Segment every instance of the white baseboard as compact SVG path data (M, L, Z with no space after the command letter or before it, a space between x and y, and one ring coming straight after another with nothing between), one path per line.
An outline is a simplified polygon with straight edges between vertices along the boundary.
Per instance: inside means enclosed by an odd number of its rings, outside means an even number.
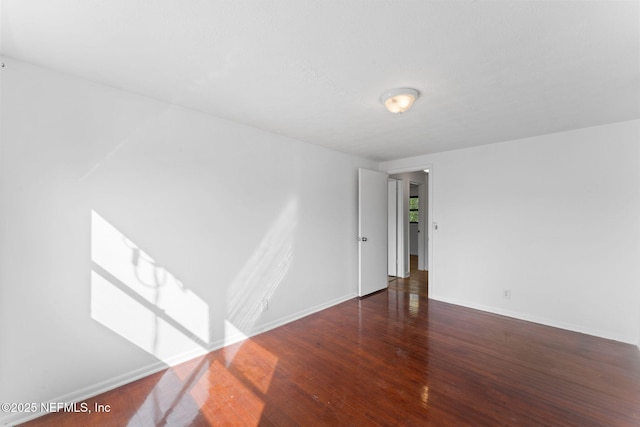
M257 327L252 330L248 336L239 332L215 341L209 345L207 349L196 349L173 357L165 362L155 362L151 364L118 376L64 395L48 400L50 402L81 402L129 383L161 371L169 367L177 365L221 348L279 327L346 301L356 297L357 293L352 293L300 311ZM40 412L35 413L20 413L0 414L0 426L14 426L47 414Z
M81 402L88 399L163 370L171 366L177 365L207 353L209 351L202 349L195 349L179 355L173 356L165 362L158 361L151 364L118 376L48 400L47 402L62 402L66 403ZM5 426L11 426L22 423L47 414L42 412L35 413L14 413L4 417L0 417L0 425Z
M430 295L429 298L448 303L504 316L539 324L566 330L585 334L601 338L608 339L629 344L637 345L636 341L622 335L584 327L554 320L506 310L500 308L487 306L453 298L444 297L437 295Z
M344 302L357 297L356 292L343 296L304 310L302 310L293 314L277 320L268 323L252 330L252 336L260 334L300 319Z

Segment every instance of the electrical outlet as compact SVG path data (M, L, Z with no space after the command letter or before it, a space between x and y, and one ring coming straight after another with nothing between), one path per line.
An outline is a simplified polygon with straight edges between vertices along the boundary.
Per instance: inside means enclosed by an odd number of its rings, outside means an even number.
M509 289L503 289L503 297L510 300L511 298L511 290Z
M268 298L267 300L266 298L262 300L261 305L261 311L264 312L268 311Z

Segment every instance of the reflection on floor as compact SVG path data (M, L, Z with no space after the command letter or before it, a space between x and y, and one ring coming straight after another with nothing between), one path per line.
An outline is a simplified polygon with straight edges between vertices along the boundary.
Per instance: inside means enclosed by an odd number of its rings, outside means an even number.
M400 291L412 294L416 294L422 296L428 296L428 272L424 271L418 270L418 256L410 256L410 278L401 278L389 276L388 289Z
M203 426L416 425L455 426L635 426L640 425L640 355L636 346L509 318L429 299L421 295L388 289L364 298L356 298L199 358L121 387L78 404L75 409L87 408L93 412L60 411L34 420L28 426ZM74 367L64 367L72 376Z

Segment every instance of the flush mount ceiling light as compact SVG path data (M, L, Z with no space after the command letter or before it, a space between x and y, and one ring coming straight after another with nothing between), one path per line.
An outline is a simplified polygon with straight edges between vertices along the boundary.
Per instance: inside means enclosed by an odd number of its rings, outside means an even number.
M393 89L386 92L381 96L381 100L389 111L393 113L402 113L410 109L414 102L418 98L419 94L417 90L409 88L401 88L397 89Z

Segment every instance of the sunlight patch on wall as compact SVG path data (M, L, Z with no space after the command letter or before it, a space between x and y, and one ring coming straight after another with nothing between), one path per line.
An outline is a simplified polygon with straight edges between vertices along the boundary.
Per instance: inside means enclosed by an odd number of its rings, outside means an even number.
M297 204L295 200L290 200L272 225L229 287L227 293L227 320L230 325L225 328L227 332L234 332L235 336L225 335L225 345L242 337L242 334L251 334L253 327L262 312L263 301L268 301L272 296L285 277L291 265L293 257L293 249L294 233L297 222Z
M91 276L91 314L92 318L167 364L170 358L192 351L198 347L203 351L208 350L209 336L209 307L204 301L180 282L175 276L159 265L146 253L98 214L92 210L91 227L91 256L93 268Z
M155 313L116 287L108 280L104 278L94 271L91 272L91 314L92 318L116 333L164 362L169 363L171 358L177 355L186 353L192 350L194 346L194 341Z
M246 334L236 327L228 320L224 319L224 337L223 346L228 346L247 339L249 338Z

